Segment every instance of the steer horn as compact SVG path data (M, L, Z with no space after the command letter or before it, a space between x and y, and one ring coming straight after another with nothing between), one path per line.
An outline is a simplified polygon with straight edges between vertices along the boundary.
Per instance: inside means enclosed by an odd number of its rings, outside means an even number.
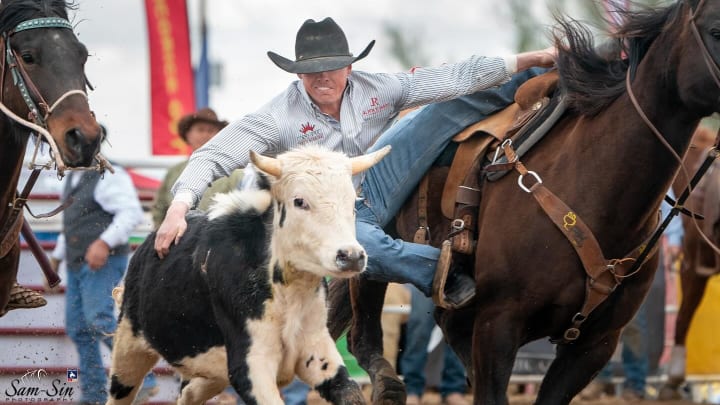
M387 145L381 149L372 153L365 155L351 158L351 171L352 175L354 175L368 169L377 163L387 155L391 151L391 146Z
M277 159L260 155L253 151L250 151L250 158L254 165L263 171L277 178L281 177L282 173L282 169L280 163Z

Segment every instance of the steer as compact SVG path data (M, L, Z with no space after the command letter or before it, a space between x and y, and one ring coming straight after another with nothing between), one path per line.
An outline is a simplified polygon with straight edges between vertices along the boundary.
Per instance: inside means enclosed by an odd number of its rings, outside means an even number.
M317 390L323 398L335 404L365 404L359 386L351 379L326 326L327 314L325 277L352 277L365 269L366 254L355 238L354 203L356 196L351 177L375 164L389 151L389 146L370 155L349 158L339 153L312 147L288 152L275 158L263 157L251 152L251 161L268 176L260 176L259 190L236 191L218 196L208 214L188 214L188 230L163 260L153 250L155 234L151 234L132 257L121 296L121 311L112 354L110 398L108 403L131 404L144 377L161 356L180 374L183 381L178 404L203 403L231 384L246 404L284 404L278 387L288 384L296 375Z

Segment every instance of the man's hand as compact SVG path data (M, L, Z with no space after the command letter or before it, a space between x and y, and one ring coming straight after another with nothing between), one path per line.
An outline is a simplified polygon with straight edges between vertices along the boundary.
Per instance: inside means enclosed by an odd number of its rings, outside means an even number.
M162 223L157 231L155 241L155 249L158 255L162 260L169 252L171 243L177 244L187 228L187 224L185 216L189 209L188 205L179 201L174 201L170 206Z
M104 241L100 239L96 239L95 241L91 243L86 252L85 256L85 260L91 270L97 270L104 266L107 262L109 256L110 248L108 244Z
M522 71L532 67L552 67L554 64L557 57L557 49L553 46L541 50L525 52L517 55L517 71Z

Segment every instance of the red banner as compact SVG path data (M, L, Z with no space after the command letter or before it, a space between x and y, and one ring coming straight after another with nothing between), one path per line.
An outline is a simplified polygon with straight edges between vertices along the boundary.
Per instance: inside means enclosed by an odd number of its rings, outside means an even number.
M195 110L194 88L186 4L185 0L145 0L148 30L150 65L152 144L152 154L157 155L169 155L188 154L190 150L177 133L177 123L182 116Z

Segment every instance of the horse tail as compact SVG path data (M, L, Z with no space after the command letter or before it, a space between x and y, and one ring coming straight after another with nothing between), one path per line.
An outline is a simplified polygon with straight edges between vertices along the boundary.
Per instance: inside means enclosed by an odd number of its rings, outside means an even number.
M349 279L343 279L335 278L330 281L328 293L328 328L333 339L336 340L346 332L351 325L353 314L350 299L350 284Z

